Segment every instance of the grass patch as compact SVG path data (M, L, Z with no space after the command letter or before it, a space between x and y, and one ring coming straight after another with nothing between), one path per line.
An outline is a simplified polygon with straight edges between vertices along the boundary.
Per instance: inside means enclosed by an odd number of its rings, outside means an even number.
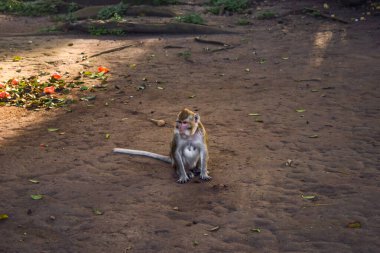
M122 0L122 3L126 4L139 5L164 5L177 4L178 2L178 0Z
M38 16L49 15L66 12L71 12L80 9L78 5L74 3L67 3L62 0L37 0L31 1L9 0L0 0L0 12L11 13L27 16Z
M179 53L178 52L178 56L183 58L188 61L188 59L189 61L192 55L191 51L187 50Z
M121 18L121 16L123 16L125 12L128 7L128 5L122 3L115 5L106 7L102 9L98 12L97 18L101 20L107 20L113 18Z
M244 26L250 25L251 23L248 19L242 18L237 21L237 25Z
M219 14L219 10L220 12L221 8L224 8L225 11L236 12L238 13L241 12L247 8L248 8L249 4L249 1L247 0L210 0L209 5L212 6L208 9L211 13L215 14Z
M276 18L277 15L275 15L277 14L271 11L264 11L262 12L257 13L257 19L261 20L265 20L272 19Z
M101 27L97 27L93 26L89 28L89 33L94 36L110 35L114 35L119 36L125 35L125 31L121 29L116 28L114 29L108 29Z
M175 18L177 21L185 23L200 24L200 25L205 23L204 19L198 14L196 13L190 13L192 14L188 14L181 16Z

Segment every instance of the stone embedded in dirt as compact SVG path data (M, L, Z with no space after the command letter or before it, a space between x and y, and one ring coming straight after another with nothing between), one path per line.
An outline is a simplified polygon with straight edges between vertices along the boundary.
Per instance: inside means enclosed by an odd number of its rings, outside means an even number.
M161 127L166 125L166 122L164 120L160 120L150 119L150 121L154 123L158 126Z

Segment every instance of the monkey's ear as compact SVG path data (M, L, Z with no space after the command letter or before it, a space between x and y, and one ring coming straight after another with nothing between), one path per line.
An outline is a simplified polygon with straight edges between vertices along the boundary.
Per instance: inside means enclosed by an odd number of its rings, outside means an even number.
M195 123L198 123L200 120L200 116L197 112L194 116Z

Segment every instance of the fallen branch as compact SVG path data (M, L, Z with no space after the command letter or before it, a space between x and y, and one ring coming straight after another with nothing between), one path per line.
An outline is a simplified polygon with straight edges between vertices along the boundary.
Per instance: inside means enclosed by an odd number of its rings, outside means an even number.
M322 17L326 19L328 19L342 23L346 24L350 23L348 21L338 18L337 17L325 14L322 13L318 10L310 8L304 8L304 12L309 15L316 17Z
M133 44L129 44L131 45L127 45L120 47L104 51L98 53L90 56L87 58L91 58L96 57L101 55L110 53L123 50L123 49L128 48L134 46Z
M196 42L210 44L216 45L225 46L225 47L230 46L229 44L217 41L210 40L206 40L199 37L195 37L194 39Z
M321 78L313 78L309 79L294 79L295 82L320 82L321 80Z
M213 53L215 52L224 51L222 50L227 50L235 48L236 47L229 44L223 42L211 40L206 40L199 37L197 37L193 39L196 40L194 41L201 43L216 45L223 46L218 48L209 50L208 51Z
M78 31L89 33L94 30L98 29L102 31L107 32L107 31L111 34L115 32L123 34L139 33L156 34L232 34L236 32L230 31L208 26L184 23L165 23L147 24L143 24L124 22L113 22L91 21L79 21L79 22L68 25L68 29Z
M186 48L188 47L180 46L168 45L163 48L165 49L179 49Z
M346 24L350 23L349 22L345 20L326 14L321 13L319 10L311 8L301 8L303 9L298 9L290 11L278 16L279 17L284 17L290 15L300 15L305 14L314 17L320 17L334 21Z
M210 50L210 52L214 53L215 52L224 51L222 50L227 50L235 48L235 46L226 46L228 47L223 47L215 49Z

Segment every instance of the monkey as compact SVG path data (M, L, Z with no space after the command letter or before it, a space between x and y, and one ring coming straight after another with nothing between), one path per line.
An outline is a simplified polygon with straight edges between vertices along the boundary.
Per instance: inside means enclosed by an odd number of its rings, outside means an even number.
M173 136L170 145L170 152L169 156L162 155L146 151L120 148L114 148L113 153L121 153L148 157L160 160L171 164L176 171L179 178L177 182L182 184L187 182L195 176L199 175L200 179L207 181L213 179L209 175L207 164L208 162L208 140L206 131L200 120L200 115L186 108L178 113L175 124Z

